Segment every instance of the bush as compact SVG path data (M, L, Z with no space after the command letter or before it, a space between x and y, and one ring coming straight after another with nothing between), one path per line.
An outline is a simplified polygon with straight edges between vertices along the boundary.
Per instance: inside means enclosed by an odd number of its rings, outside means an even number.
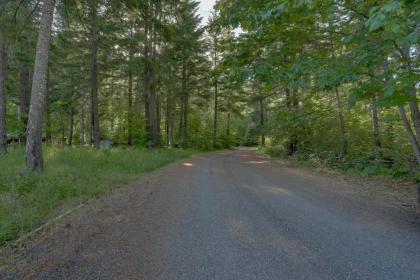
M264 152L270 156L273 157L284 157L287 155L287 151L285 149L282 145L274 145L272 146L268 146L264 148Z

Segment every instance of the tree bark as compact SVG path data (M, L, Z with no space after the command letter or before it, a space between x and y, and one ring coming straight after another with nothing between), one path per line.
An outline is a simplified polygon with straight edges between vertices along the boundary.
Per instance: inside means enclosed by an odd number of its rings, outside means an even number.
M336 103L338 115L340 129L341 135L341 156L345 156L347 153L348 143L347 138L346 127L344 119L344 115L341 102L340 94L338 88L338 86L335 86L334 88L336 99ZM335 60L336 56L335 49L333 38L333 34L330 30L329 35L331 50L331 55ZM334 28L332 23L330 21L329 24L330 28Z
M377 100L376 95L374 95L371 100L371 112L372 122L373 140L376 153L377 157L379 160L383 159L382 146L382 144L380 136L380 131L378 113L377 104Z
M85 145L85 108L84 103L82 98L82 101L80 105L80 145L83 146Z
M146 131L150 146L154 147L159 146L160 139L158 121L158 116L156 92L154 67L156 51L155 48L155 27L149 18L153 18L153 1L147 1L147 6L145 14L145 32L144 55L145 62L144 71L144 95L145 111Z
M293 126L293 130L292 132L290 136L290 138L287 144L287 149L289 157L293 155L297 152L298 148L298 140L296 135L296 131L294 131L295 128ZM296 111L296 109L298 105L298 100L296 94L291 92L289 88L286 88L286 107L290 110Z
M174 143L174 121L175 123L174 116L174 100L172 90L169 89L168 93L167 104L167 123L168 129L167 127L168 141L168 145L169 147L173 147Z
M145 34L146 39L143 56L144 56L145 63L143 71L143 90L144 110L145 130L147 141L151 140L150 139L150 123L149 102L149 93L150 83L149 70L150 66L149 55L149 43L147 42L148 34L147 36L148 31L148 27L147 22L145 28L146 36Z
M264 147L265 145L265 113L264 98L262 94L262 92L260 92L259 104L260 106L260 126L261 142L261 146Z
M213 34L213 48L214 46L213 55L213 60L215 73L214 82L214 110L213 131L213 139L212 144L214 149L216 146L217 134L218 114L218 76L216 70L216 68L218 64L218 41L217 34Z
M6 84L5 86L6 78L6 49L3 35L0 29L0 153L7 153L6 125Z
M188 107L189 102L189 98L188 89L187 89L186 93L183 97L184 108L183 115L183 132L184 130L183 137L184 135L183 142L183 146L184 148L188 147L188 117L189 105ZM188 82L188 76L187 78L187 84Z
M53 17L54 12L55 0L43 0L42 13L38 38L33 79L28 123L26 149L26 164L29 169L37 171L41 171L43 168L42 145L42 119L43 109L47 88L48 61L49 55L49 49Z
M416 139L416 138L410 124L408 119L406 113L404 106L400 106L399 109L400 114L403 124L404 127L407 133L408 138L414 153L415 157L416 157L417 165L420 165L420 146Z
M414 154L416 158L417 165L420 166L420 143L416 137L415 133L413 131L410 123L407 117L406 112L404 106L399 106L399 111L402 122L407 134L409 142L412 148ZM388 70L388 63L385 59L383 66L385 74ZM386 82L390 79L386 78L385 78L385 82Z
M213 130L213 148L215 148L217 143L216 142L217 138L217 134L218 116L218 81L217 77L215 77L214 86L214 111Z
M73 144L74 125L74 109L72 105L69 110L68 130L68 134L67 145L71 147Z
M155 71L156 57L156 28L155 24L152 25L151 36L152 36L151 40L148 40L151 47L149 49L151 52L151 61L149 61L149 87L148 92L149 114L149 120L151 143L152 147L160 147L160 126L159 105L158 98L156 90L156 75ZM156 6L152 8L152 16L156 18Z
M227 125L226 132L227 138L230 144L230 138L231 122L231 114L232 113L228 112L227 117Z
M159 122L158 103L158 99L156 94L155 81L153 70L152 71L151 77L151 82L148 99L149 107L149 117L150 125L149 123L150 128L151 144L152 147L156 147L160 146L160 127Z
M340 94L338 88L339 87L334 87L336 99L336 103L338 116L340 129L341 135L341 156L345 156L347 153L348 144L347 139L346 127L344 119L344 115L342 107Z
M181 96L180 105L179 130L179 147L183 147L184 137L184 125L183 127L184 121L184 99L182 94Z
M95 149L100 149L100 129L98 93L98 77L97 62L99 42L98 41L97 13L97 5L96 1L90 1L91 32L91 39L91 63L90 76L91 98L91 112L92 138L92 142Z
M19 120L24 128L26 130L28 119L29 108L30 96L30 74L29 65L25 62L21 62L20 67L20 83L19 106ZM26 140L26 136L25 138L26 131L20 136L20 140L23 144Z
M407 95L410 97L409 105L411 118L413 123L417 143L420 143L420 110L418 105L416 89L416 84L414 81L414 83L410 85ZM400 52L402 58L405 62L405 66L408 72L411 74L414 72L413 69L410 54L410 49L408 48L402 48L401 47Z
M46 142L48 143L52 143L52 131L51 112L51 108L49 103L49 99L51 92L50 93L50 88L49 69L47 73L46 88L46 94L44 102L45 106L44 112L46 117Z
M166 113L165 120L165 133L166 137L165 140L166 146L170 147L169 130L169 112L170 108L169 99L169 95L170 93L168 91L166 101L166 106L165 115Z
M419 144L420 142L420 111L418 105L417 98L416 89L415 85L412 85L409 94L412 99L409 103L410 113L411 111L411 117L416 133L416 139Z
M133 138L132 140L133 118L133 80L132 67L131 65L133 56L133 52L131 49L129 55L128 76L128 111L127 115L128 135L127 144L132 146Z
M186 148L187 128L188 106L188 78L185 60L182 67L182 79L181 100L181 108L180 129L180 145L182 148Z

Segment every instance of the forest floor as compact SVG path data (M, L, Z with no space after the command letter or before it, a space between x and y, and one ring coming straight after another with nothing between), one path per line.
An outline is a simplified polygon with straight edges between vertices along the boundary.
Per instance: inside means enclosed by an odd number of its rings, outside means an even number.
M54 228L17 248L4 260L0 273L0 279L382 279L418 279L420 272L420 209L409 195L410 191L391 191L378 183L362 184L348 180L345 176L289 166L269 159L252 151L239 150L200 155L159 169L122 188L117 189L90 203L59 222Z

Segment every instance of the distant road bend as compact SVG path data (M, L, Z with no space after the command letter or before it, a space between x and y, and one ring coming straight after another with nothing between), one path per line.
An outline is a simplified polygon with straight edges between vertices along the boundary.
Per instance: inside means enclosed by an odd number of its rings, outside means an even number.
M248 150L235 151L203 155L165 167L142 178L137 182L116 191L90 206L81 214L55 229L29 247L25 252L26 264L16 268L16 273L7 277L11 279L268 279L414 279L420 279L420 225L416 223L414 210L406 209L385 194L372 193L337 179L298 169L288 168Z

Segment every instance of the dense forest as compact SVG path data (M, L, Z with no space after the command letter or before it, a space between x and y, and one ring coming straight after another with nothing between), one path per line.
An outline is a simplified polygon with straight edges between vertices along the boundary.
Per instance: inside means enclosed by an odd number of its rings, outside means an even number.
M222 0L217 4L218 20L223 27L230 29L239 28L240 34L229 47L224 63L237 70L228 72L228 76L247 84L249 93L259 105L260 114L258 130L261 137L260 143L264 145L266 135L269 141L268 151L274 154L291 155L318 164L362 171L366 174L380 173L397 176L411 172L417 173L420 160L420 113L418 103L419 73L420 5L417 1L247 1Z
M0 2L0 148L3 153L19 145L26 145L26 164L32 170L43 170L42 146L91 146L98 149L105 145L124 146L195 148L227 148L237 145L260 145L271 155L290 156L316 164L359 169L365 172L399 176L417 174L420 158L420 112L418 103L420 20L420 3L416 1L276 0L253 1L247 0L220 0L206 25L197 13L199 2L188 0L129 0L53 1L18 0Z

